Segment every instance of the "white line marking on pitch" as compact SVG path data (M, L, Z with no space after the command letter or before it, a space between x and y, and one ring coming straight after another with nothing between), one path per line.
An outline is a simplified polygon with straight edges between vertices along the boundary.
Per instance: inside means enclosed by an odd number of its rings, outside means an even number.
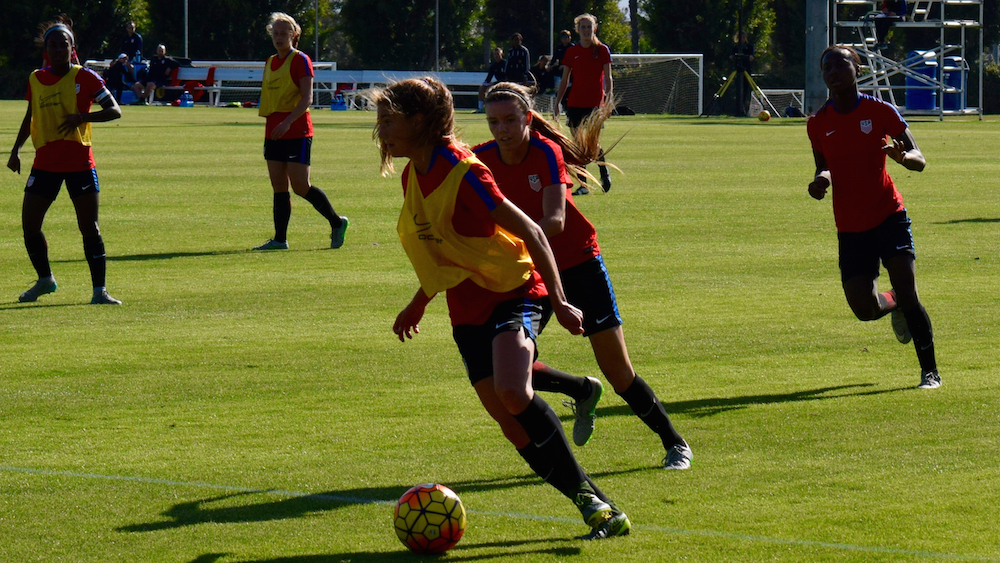
M689 530L652 525L633 525L634 530L659 532L669 534L716 538L806 547L815 547L845 551L899 555L933 559L1000 563L1000 559L995 558L866 546L806 540L793 540L761 536L702 530ZM355 504L395 505L396 500L377 500L325 494L318 494L272 489L258 489L198 482L189 482L151 478L56 471L4 466L0 466L0 472L20 473L42 476L52 476L117 481L209 489L245 493L261 494L292 498L310 498ZM575 519L516 513L468 510L472 514L550 522L577 524Z

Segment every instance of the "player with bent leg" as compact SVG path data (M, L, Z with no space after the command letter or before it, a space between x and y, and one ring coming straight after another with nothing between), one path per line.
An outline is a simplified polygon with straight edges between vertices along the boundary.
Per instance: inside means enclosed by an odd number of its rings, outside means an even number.
M552 254L542 229L501 194L490 172L455 135L453 99L448 89L435 78L404 80L370 95L379 115L374 135L379 140L383 174L391 173L393 158L409 159L403 174L404 202L397 226L400 239L421 283L411 301L398 315L392 329L402 342L419 332L419 323L435 294L445 291L455 341L465 363L468 376L484 407L535 473L574 502L591 531L583 539L600 539L628 534L631 526L627 516L593 483L575 459L556 413L531 388L533 362L546 294L559 323L575 334L583 332L581 312L566 301Z
M599 131L611 108L609 104L582 122L577 138L589 145L582 147L562 134L533 109L529 90L517 84L505 82L493 86L485 95L486 120L495 139L474 148L475 153L492 171L502 192L540 226L548 239L557 263L567 301L584 312L584 335L589 339L600 369L637 416L659 436L666 451L664 469L687 469L694 454L673 426L663 406L647 383L635 373L629 357L613 288L598 244L596 230L576 206L569 191L571 183L564 156L576 167L595 161L600 151L598 143ZM601 394L601 385L598 379L571 376L535 361L533 387L537 390L554 391L568 394L576 399L577 419L574 429L574 440L579 446L587 443L594 428L594 407Z
M860 73L860 57L852 48L838 45L826 48L821 57L823 78L830 91L830 100L808 120L807 128L816 164L815 177L808 187L809 196L821 201L832 186L834 216L838 232L841 275L844 292L852 311L862 321L875 320L891 313L894 332L901 343L913 341L921 370L920 389L939 388L941 381L937 367L930 319L918 296L915 278L915 254L909 219L900 194L886 169L886 156L912 171L921 172L927 164L906 123L893 106L858 91L857 80ZM889 275L893 290L879 293L877 283L880 259Z
M273 191L273 213L275 236L253 250L288 250L287 233L291 212L289 185L296 194L305 199L331 224L331 248L341 248L350 221L336 213L325 193L310 183L310 167L313 127L309 109L311 104L314 71L308 55L296 49L302 29L293 18L285 13L276 12L271 14L267 30L278 53L268 58L265 66L259 110L259 115L266 118L264 154Z

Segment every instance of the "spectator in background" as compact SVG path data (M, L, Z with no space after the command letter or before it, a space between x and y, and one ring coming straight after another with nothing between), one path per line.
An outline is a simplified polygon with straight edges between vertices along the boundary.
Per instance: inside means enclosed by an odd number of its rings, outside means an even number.
M170 80L170 76L172 71L180 66L179 63L172 58L167 56L165 46L161 44L157 46L155 58L150 60L147 74L145 80L145 87L141 82L137 82L132 86L138 100L134 103L140 105L145 105L155 92L157 88L167 85Z
M554 82L552 74L547 71L548 67L549 57L545 55L541 55L535 65L534 64L529 71L533 78L535 83L537 93L549 92L554 89Z
M554 52L548 66L548 72L553 76L553 90L559 90L563 73L563 68L562 61L565 56L566 50L575 45L572 41L572 33L568 30L562 30L559 34L559 39L560 43L555 47ZM566 90L566 94L563 100L563 110L565 113L567 99L572 85L568 84Z
M134 21L129 21L126 25L127 36L122 43L121 52L127 55L129 61L133 64L141 62L142 56L142 37L136 30L136 25Z
M482 113L485 93L489 86L496 82L500 82L505 81L505 64L502 47L495 47L491 53L491 62L486 78L479 89L477 113Z
M105 71L104 76L106 84L110 91L114 94L117 101L121 104L122 92L127 88L131 89L136 81L133 70L126 53L121 53L116 61Z
M514 33L511 38L511 47L509 51L505 67L505 79L508 81L522 83L531 83L532 79L529 73L529 68L530 54L527 48L523 46L523 36L519 33Z

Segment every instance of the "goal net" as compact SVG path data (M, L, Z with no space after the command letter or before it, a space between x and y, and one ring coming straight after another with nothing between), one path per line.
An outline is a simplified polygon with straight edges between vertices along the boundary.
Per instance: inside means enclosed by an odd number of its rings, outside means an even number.
M703 54L651 54L645 55L613 54L612 72L615 96L619 97L618 109L623 113L698 115L702 112L703 87ZM554 95L535 96L535 110L544 113L551 113L555 99Z
M751 95L751 100L748 113L750 117L757 116L762 110L767 110L775 117L799 117L804 116L804 90L786 89L761 89L764 96L763 100L755 91Z
M655 114L700 115L702 111L704 69L702 54L614 54L612 68L615 94L620 97L619 106L623 111L627 109L636 113Z

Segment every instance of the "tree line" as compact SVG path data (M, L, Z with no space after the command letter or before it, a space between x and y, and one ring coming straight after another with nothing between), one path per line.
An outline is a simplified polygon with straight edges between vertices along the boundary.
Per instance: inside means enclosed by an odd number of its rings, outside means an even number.
M801 88L808 66L805 57L805 3L801 0L630 0L627 14L620 9L616 0L551 0L555 16L550 18L550 0L102 0L18 1L6 9L8 24L0 28L0 98L23 98L27 74L41 64L41 50L33 42L40 23L64 12L75 21L79 55L83 59L112 59L119 53L126 22L134 19L144 40L144 55L152 57L156 44L165 43L169 55L184 56L184 5L188 3L188 57L197 60L263 60L274 51L264 29L269 12L284 11L294 16L304 29L299 48L319 60L336 61L342 69L432 70L437 63L442 70L485 70L492 46L508 47L511 34L520 32L533 58L549 52L551 30L572 29L573 16L589 11L599 19L598 37L615 53L703 53L706 67L706 91L712 92L730 70L729 56L736 32L746 30L758 56L754 70L762 87ZM997 43L1000 27L1000 2L987 2L986 45ZM933 43L934 38L907 33L907 40ZM440 50L435 54L435 18L438 26Z

